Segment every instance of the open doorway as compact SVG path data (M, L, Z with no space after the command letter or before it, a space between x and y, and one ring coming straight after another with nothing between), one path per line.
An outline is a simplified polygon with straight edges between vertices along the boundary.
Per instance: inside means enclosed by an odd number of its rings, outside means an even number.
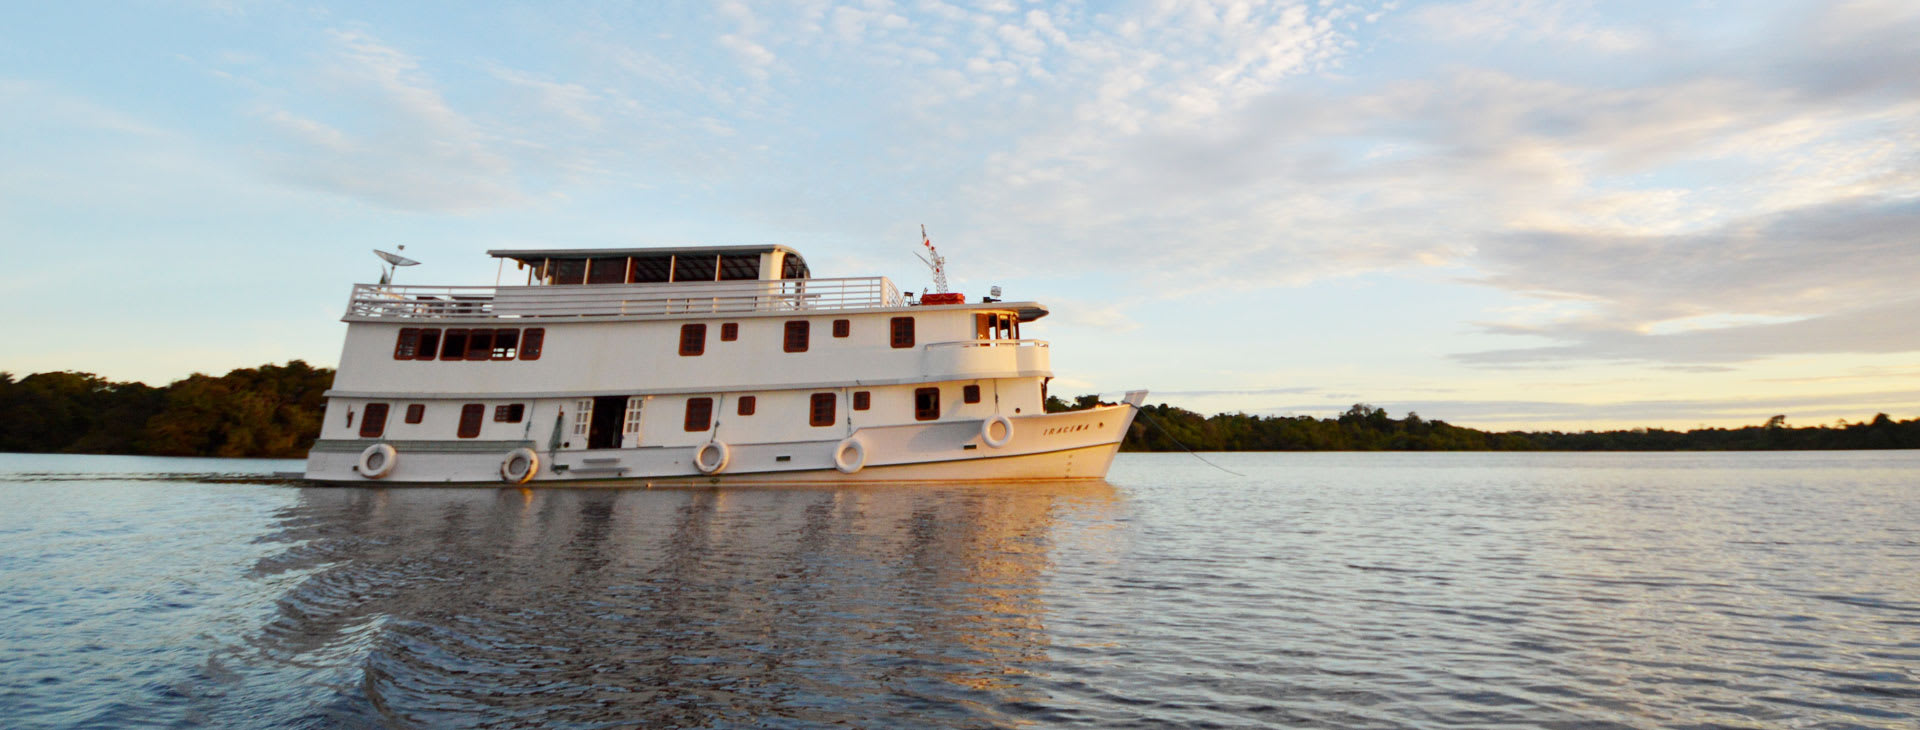
M605 449L620 448L622 444L622 429L627 400L626 396L598 396L594 400L587 442L587 449Z

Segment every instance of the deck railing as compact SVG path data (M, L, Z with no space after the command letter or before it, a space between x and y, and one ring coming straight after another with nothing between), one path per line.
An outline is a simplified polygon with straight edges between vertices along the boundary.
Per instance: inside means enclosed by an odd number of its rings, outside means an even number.
M894 283L884 277L827 279L761 280L658 284L565 285L503 287L459 287L355 285L346 316L365 318L531 318L839 310L906 306Z

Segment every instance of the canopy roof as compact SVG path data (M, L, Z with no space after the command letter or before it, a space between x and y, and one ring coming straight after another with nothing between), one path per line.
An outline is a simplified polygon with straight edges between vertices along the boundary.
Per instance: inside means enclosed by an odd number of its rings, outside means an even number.
M792 279L810 278L810 271L798 251L782 245L719 246L577 249L534 249L492 250L487 253L493 257L511 259L536 268L542 278L552 283L601 283L752 279L763 278L759 270L765 254L782 254L765 260L777 262L777 269L770 270L765 278ZM590 270L612 274L613 278L586 274ZM609 262L615 263L618 272L604 267Z

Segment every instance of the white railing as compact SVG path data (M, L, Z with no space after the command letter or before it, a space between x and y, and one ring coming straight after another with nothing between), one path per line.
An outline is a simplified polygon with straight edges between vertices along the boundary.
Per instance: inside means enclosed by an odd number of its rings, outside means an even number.
M570 285L503 287L451 287L355 285L349 304L347 316L371 318L522 318L832 310L906 306L894 284L885 277L826 279L760 280L659 284Z

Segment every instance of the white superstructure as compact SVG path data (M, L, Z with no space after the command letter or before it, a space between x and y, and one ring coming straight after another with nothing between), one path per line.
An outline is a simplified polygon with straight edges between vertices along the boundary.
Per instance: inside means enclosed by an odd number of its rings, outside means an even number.
M814 279L799 254L781 245L607 250L490 251L525 272L525 285L488 287L355 285L346 316L348 332L318 441L308 456L307 478L329 482L518 483L778 482L1062 479L1103 477L1145 391L1128 393L1127 404L1050 415L1043 411L1050 368L1047 342L1021 338L1021 326L1048 314L1033 302L960 302L957 295L910 304L886 277Z

